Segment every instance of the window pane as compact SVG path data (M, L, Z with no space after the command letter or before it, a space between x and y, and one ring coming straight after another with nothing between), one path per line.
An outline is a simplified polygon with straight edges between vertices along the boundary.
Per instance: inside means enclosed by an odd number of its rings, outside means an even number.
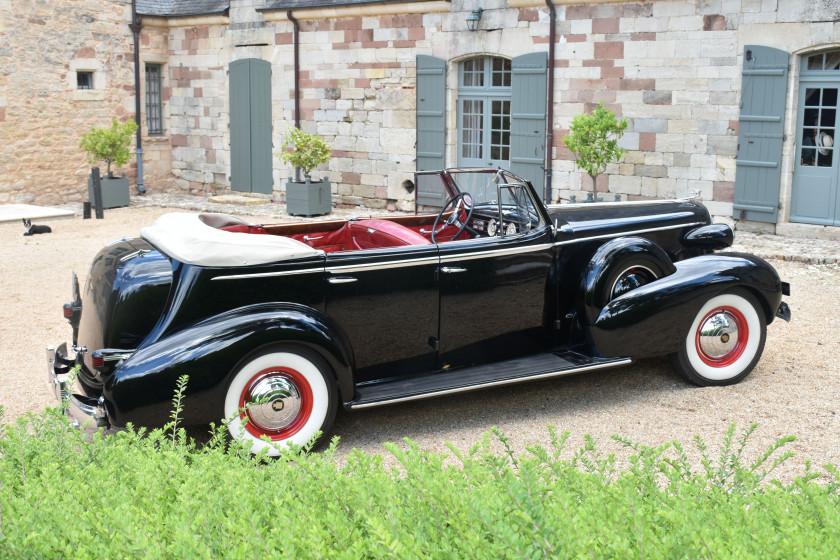
M146 119L147 133L151 135L159 135L163 134L162 123L162 74L160 64L146 64L145 70L146 102Z
M822 70L823 55L822 53L807 57L807 70Z
M836 107L838 98L838 89L834 88L827 88L823 90L823 94L822 107Z
M805 107L814 107L820 105L820 96L821 90L817 88L806 88L805 103Z
M833 52L825 53L825 59L824 70L836 70L840 69L840 51L835 51Z
M511 64L510 60L496 57L492 59L492 87L510 87L511 83Z
M77 72L77 89L92 89L92 79L93 75L92 72Z
M482 87L484 84L484 58L476 58L468 60L463 63L463 81L462 85L466 87Z
M468 100L463 100L462 107L461 139L462 145L461 150L461 154L463 158L475 159L482 158L483 129L484 125L483 113L484 109L484 104L483 100Z

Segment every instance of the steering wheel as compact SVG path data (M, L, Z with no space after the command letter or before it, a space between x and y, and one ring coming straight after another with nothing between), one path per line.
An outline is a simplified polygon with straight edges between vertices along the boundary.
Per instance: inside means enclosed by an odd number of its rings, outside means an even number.
M467 226L473 212L472 197L468 192L460 192L448 201L437 215L432 228L431 237L432 243L436 243L436 236L447 227L451 225L459 225L457 233L450 240L455 240L466 228L475 236L475 232ZM438 230L438 225L444 215L451 206L453 211L449 218L447 218ZM463 223L459 220L459 216L462 210L467 210L467 216Z

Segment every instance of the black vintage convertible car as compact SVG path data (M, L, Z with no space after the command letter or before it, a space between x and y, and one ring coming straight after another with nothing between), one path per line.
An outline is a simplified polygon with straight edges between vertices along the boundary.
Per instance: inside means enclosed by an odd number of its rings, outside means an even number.
M91 417L100 426L159 426L167 421L178 377L189 375L182 415L186 424L206 424L227 418L232 436L252 440L254 452L290 442L301 444L330 427L338 406L359 409L498 385L622 366L638 358L666 354L686 380L699 385L725 385L740 381L754 368L763 350L767 325L777 316L789 321L790 311L781 299L790 289L767 262L747 254L713 252L730 246L734 235L728 226L711 224L707 209L689 200L543 206L529 183L507 171L457 169L416 174L417 214L381 218L254 225L223 214L165 214L137 239L124 239L106 246L95 258L82 293L74 273L72 301L63 307L73 330L72 356L65 344L48 351L50 383L78 422ZM70 395L66 377L75 365L79 371Z

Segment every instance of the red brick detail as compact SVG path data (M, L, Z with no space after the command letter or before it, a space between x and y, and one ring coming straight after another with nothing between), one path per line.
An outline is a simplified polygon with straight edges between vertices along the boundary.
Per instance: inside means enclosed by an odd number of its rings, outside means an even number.
M379 21L379 28L406 28L423 27L423 18L422 14L405 14L403 15L392 15L380 16Z
M656 147L656 133L639 133L639 150L646 152L654 152Z
M583 61L583 67L610 67L614 66L614 61L609 59L606 60L602 59L587 59Z
M566 20L583 19L590 19L592 16L591 7L587 5L579 5L575 6L568 6L566 9Z
M726 28L726 18L722 15L715 14L713 15L704 15L704 22L703 31L724 31Z
M519 21L535 22L539 22L539 10L535 8L519 8Z
M275 33L275 45L289 45L293 44L293 33L290 32L286 33Z
M174 147L184 147L188 146L188 140L186 135L173 134L171 137L171 145Z
M416 40L405 40L403 41L393 41L393 48L416 48Z
M328 31L332 30L332 19L310 20L305 20L301 19L299 23L300 31L308 32L323 31Z
M565 38L567 42L583 42L587 41L587 34L566 34ZM546 37L546 43L548 40Z
M193 88L193 97L194 97L198 98L203 97L203 89L201 88Z
M388 192L387 187L375 187L375 189L374 196L379 199L387 199L388 195Z
M386 48L389 46L387 41L371 41L369 42L362 42L362 48Z
M359 88L369 88L372 81L368 78L354 78L353 83L354 87Z
M340 19L335 21L334 28L336 30L358 30L362 29L362 17L353 17L351 18L346 18Z
M209 32L210 28L206 26L202 26L204 27L197 27L194 33L194 37L197 38L202 39L209 38Z
M373 40L373 29L360 29L356 30L344 30L344 40L349 43L354 42L368 42Z
M656 41L656 32L641 32L639 33L631 33L630 37L631 41Z
M87 46L88 47L83 47L77 50L75 54L75 58L96 58L96 52L93 47Z
M199 137L200 143L200 147L204 148L205 150L212 149L212 137L207 135L203 135Z
M623 79L620 83L620 89L624 91L634 91L655 90L655 79Z
M715 181L713 184L713 200L723 202L734 202L734 194L735 186L734 182L726 181Z
M611 78L624 79L624 67L603 67L601 71L601 77L604 79Z
M370 159L370 154L367 152L343 151L339 150L332 150L332 157L335 158L365 159Z
M533 43L538 44L550 43L550 37L546 36L543 37L535 36L532 39Z
M321 99L302 99L300 103L302 109L316 110L321 109Z
M623 46L623 42L614 41L612 42L596 42L594 46L594 57L604 59L620 59L624 57Z
M619 33L619 18L605 18L601 19L592 19L592 33L609 34L614 34Z
M205 157L206 163L213 164L217 163L216 162L216 150L206 150Z
M341 178L341 182L346 184L357 185L361 184L361 178L360 174L356 173L347 172L343 172Z
M5 122L6 120L6 108L4 107L0 107L0 122Z
M417 40L424 40L426 37L426 30L422 26L417 28L412 28L408 29L408 39L416 41Z
M729 130L733 131L734 135L738 136L739 132L739 121L737 120L730 120L729 123Z
M569 66L569 60L567 59L555 59L554 63L554 67L557 68L568 68Z
M46 25L46 23L43 19L32 17L31 17L27 19L28 23L38 25Z

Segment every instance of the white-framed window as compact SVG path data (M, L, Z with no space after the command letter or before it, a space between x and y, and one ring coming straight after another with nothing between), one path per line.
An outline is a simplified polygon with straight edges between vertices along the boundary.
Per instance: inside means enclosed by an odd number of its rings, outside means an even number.
M511 81L512 75L511 60L500 57L485 56L472 58L462 61L459 66L458 109L458 167L510 167L511 120Z

